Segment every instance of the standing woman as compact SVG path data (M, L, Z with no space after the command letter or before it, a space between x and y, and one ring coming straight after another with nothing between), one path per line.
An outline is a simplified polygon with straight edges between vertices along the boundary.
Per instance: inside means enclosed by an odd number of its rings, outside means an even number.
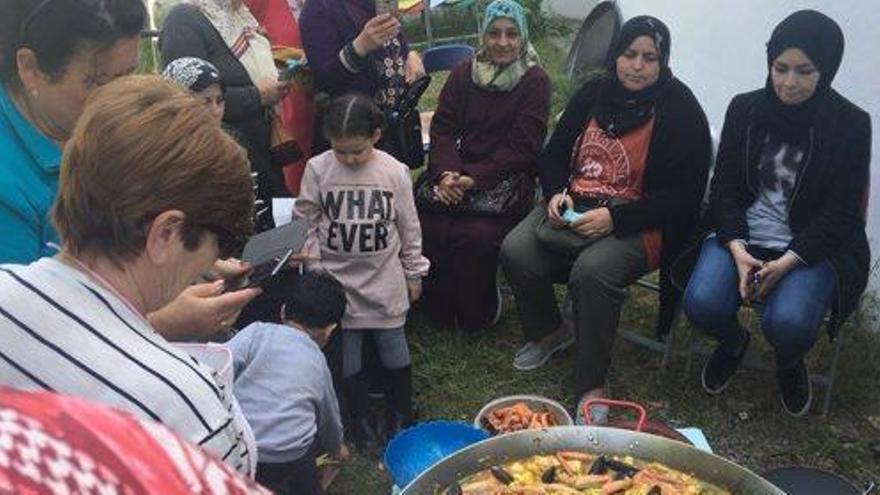
M538 160L538 170L546 203L538 207L506 237L502 246L501 263L513 290L527 343L515 356L514 367L526 371L543 365L553 353L576 341L575 378L577 398L584 399L603 395L618 322L627 287L644 274L660 267L661 330L672 319L667 316L674 312L676 292L669 284L668 266L681 250L697 219L712 153L707 119L692 92L669 70L670 38L668 28L656 18L641 15L628 21L622 28L620 38L612 50L607 76L587 82L569 103L551 139ZM554 298L553 283L567 283L574 310L574 328L563 322ZM573 210L563 217L563 210Z
M292 164L285 166L283 170L286 187L294 196L298 196L302 177L311 149L314 131L314 93L312 84L299 83L292 86L277 108L282 125L295 141L303 156ZM298 13L294 12L287 0L245 0L246 5L261 25L265 27L268 38L274 47L292 48L301 52L303 47L299 28Z
M314 73L316 91L334 97L350 92L360 92L372 98L382 111L394 108L404 93L407 85L425 73L419 54L410 50L406 39L400 28L400 22L391 13L377 14L374 0L306 0L300 20L303 43L309 64ZM314 136L313 155L329 149L329 143L318 133ZM315 128L322 128L319 123Z
M0 263L28 263L55 254L58 236L48 214L57 192L62 150L93 91L119 77L135 71L138 65L138 40L147 20L146 8L141 0L120 0L96 3L89 0L56 0L35 2L31 0L6 0L0 21L0 170L0 230L4 236L0 246ZM149 315L150 323L169 340L207 336L229 328L242 306L259 293L253 289L223 293L222 282L196 284L186 289L173 302ZM250 268L243 266L227 274L231 279Z
M743 302L760 301L764 306L761 327L776 356L778 382L785 411L797 417L808 413L812 398L811 384L803 359L814 344L827 307L832 308L831 336L855 308L867 282L870 256L865 230L865 210L869 180L871 125L869 115L830 87L841 63L844 46L844 35L835 21L817 11L803 10L790 15L775 28L767 45L768 76L764 88L736 96L728 107L710 196L717 234L705 239L698 263L685 291L684 308L691 322L720 342L702 371L702 386L709 394L719 394L729 383L749 346L750 334L737 322L736 313Z
M258 23L241 0L187 0L172 9L165 21L159 42L163 66L178 58L195 57L209 61L219 70L225 87L226 105L224 119L239 135L246 145L252 170L258 173L259 195L268 205L272 197L289 197L281 169L273 165L270 151L271 107L286 94L286 83L278 82L278 73L273 60L269 40L262 34Z
M498 255L504 235L529 211L534 187L535 159L545 136L550 98L550 83L529 40L524 9L513 0L496 0L487 6L482 30L481 45L474 57L453 69L441 92L431 127L431 152L428 170L438 198L449 204L458 204L468 191L492 190L502 180L518 174L525 176L519 191L519 200L499 216L482 216L468 212L454 215L420 210L426 256L432 261L432 268L425 282L426 296L423 303L434 320L469 331L479 330L492 324L500 311L500 301L496 281Z

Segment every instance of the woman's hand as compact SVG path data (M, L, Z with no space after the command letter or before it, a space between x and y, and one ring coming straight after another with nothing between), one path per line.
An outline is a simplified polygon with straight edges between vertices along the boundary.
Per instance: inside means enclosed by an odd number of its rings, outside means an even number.
M422 292L422 279L413 279L411 280L407 280L407 287L409 299L410 303L414 303L420 299Z
M553 227L561 229L567 225L560 215L560 210L573 208L573 201L570 196L564 193L556 193L549 201L547 207L547 216L548 220Z
M410 84L426 74L422 60L418 53L411 50L408 55L405 65L405 83Z
M288 83L270 79L265 79L256 83L256 86L259 92L262 105L267 106L273 105L282 99L288 93Z
M442 174L439 182L434 191L440 201L448 205L454 205L460 203L463 198L466 191L474 187L475 183L471 177L454 172L447 172Z
M731 241L727 246L733 257L739 277L739 291L742 300L748 303L752 301L754 295L753 290L751 285L753 272L760 269L764 264L762 261L755 258L747 251L745 246L742 242L736 241Z
M776 285L787 273L798 265L800 261L792 252L786 252L783 256L775 260L764 263L762 268L757 272L756 276L760 282L757 293L757 299L762 300L766 298Z
M257 287L224 293L226 282L219 280L214 282L191 285L169 304L155 312L149 314L148 319L154 328L169 341L190 340L204 340L221 331L229 329L235 321L243 307L262 292Z
M398 34L400 27L400 23L395 17L390 14L383 14L370 19L364 26L362 30L352 43L357 54L363 57L381 47L388 41L392 39Z
M603 207L590 210L584 213L576 220L569 227L583 237L590 238L597 238L606 236L613 232L614 228L612 217L608 208Z

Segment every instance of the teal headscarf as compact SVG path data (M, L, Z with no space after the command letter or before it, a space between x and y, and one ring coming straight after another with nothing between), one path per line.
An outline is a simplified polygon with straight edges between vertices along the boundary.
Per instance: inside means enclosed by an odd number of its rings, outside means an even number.
M477 51L472 64L472 80L479 87L493 91L509 91L516 87L522 77L529 68L539 64L538 55L529 41L528 29L525 11L521 5L514 0L495 0L487 6L484 16L481 32L481 41L494 21L500 18L508 18L517 26L522 42L520 57L509 65L502 67L493 64L485 47L481 45Z

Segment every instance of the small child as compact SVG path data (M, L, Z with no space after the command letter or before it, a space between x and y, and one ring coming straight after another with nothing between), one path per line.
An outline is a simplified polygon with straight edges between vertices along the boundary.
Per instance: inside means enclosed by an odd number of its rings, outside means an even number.
M257 481L281 494L321 494L316 458L319 448L344 461L349 455L344 445L339 409L326 359L321 350L341 319L346 306L345 293L340 283L327 274L309 273L299 276L291 273L276 277L272 281L285 289L272 292L285 294L285 303L278 304L281 323L254 322L235 335L228 344L233 356L235 372L234 393L255 435L258 447Z
M366 386L362 376L362 349L365 337L375 342L386 379L387 433L389 438L398 430L410 422L412 413L411 363L404 327L409 306L421 295L421 279L428 272L429 262L422 254L420 226L414 202L411 178L407 167L387 153L373 148L381 136L382 114L373 102L364 95L346 94L333 100L323 116L323 132L333 148L312 158L306 166L296 210L309 221L311 226L303 253L307 259L313 259L342 283L346 290L348 305L342 321L344 397L348 411L348 425L355 441L370 440L374 435L366 420L369 409Z

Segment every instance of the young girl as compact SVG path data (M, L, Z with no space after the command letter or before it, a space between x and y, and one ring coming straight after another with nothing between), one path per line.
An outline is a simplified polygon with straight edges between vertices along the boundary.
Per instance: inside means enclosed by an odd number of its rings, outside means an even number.
M368 439L372 433L366 422L368 407L365 383L362 376L362 348L365 338L374 339L386 376L387 431L389 438L410 420L412 391L410 357L404 331L407 312L411 303L420 297L421 279L428 272L429 262L422 254L420 226L414 203L411 180L408 168L388 154L373 147L381 137L382 114L367 96L348 94L334 99L323 119L323 132L333 148L309 160L303 177L301 194L296 203L296 211L310 221L311 229L303 253L337 278L346 289L348 306L342 321L344 394L347 402L349 425L354 441Z

